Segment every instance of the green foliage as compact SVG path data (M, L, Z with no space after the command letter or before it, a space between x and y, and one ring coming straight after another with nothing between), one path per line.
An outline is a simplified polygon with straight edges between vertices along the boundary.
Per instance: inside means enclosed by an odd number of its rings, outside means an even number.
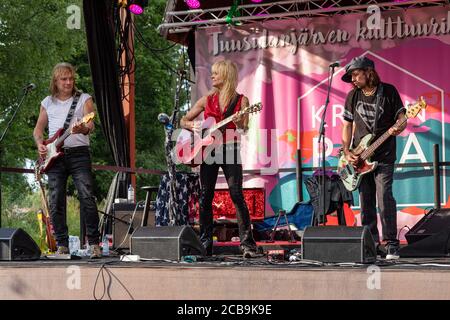
M177 70L181 67L180 63L184 57L180 45L173 46L156 32L157 26L161 23L166 2L162 0L150 1L143 15L135 17L136 29L143 35L144 43L138 40L136 35L135 49L136 63L135 84L136 98L135 102L136 122L136 167L148 168L158 170L168 170L164 154L164 144L165 134L163 126L157 122L157 115L163 112L170 115L174 111L176 83L177 76L169 68ZM138 189L137 199L145 199L145 193L139 190L139 186L151 185L158 186L160 177L152 175L137 175L137 183ZM187 95L183 89L180 95L180 106L184 105ZM158 50L158 49L170 48L167 50Z
M40 246L42 250L47 248L45 244L45 226L43 226L42 238L39 223L37 216L38 211L42 208L39 192L27 194L24 198L8 205L3 214L3 223L5 227L11 226L9 227L21 228L31 235L34 241ZM79 201L73 197L68 197L67 202L67 223L70 235L80 236L79 205Z
M25 167L27 159L34 159L37 154L32 136L32 132L39 113L40 102L48 93L51 70L55 64L62 61L71 61L76 56L86 56L85 32L82 25L80 29L71 30L67 28L66 23L71 14L66 12L68 6L75 4L81 6L82 0L57 0L43 2L24 0L18 0L13 2L3 0L0 4L0 63L2 67L0 73L0 131L5 130L7 122L12 118L13 112L22 95L21 88L31 81L37 85L37 89L29 94L24 101L2 144L2 151L0 159L2 166L13 167ZM30 192L26 175L10 174L3 174L1 181L3 194L2 198L3 202L2 209L8 208L17 199L14 194Z
M39 112L40 102L49 94L48 90L52 68L55 64L64 61L69 62L76 66L78 75L76 80L78 89L94 95L87 52L86 38L82 7L82 0L49 0L45 1L15 0L17 1L0 1L0 133L4 130L22 93L21 88L31 81L38 87L27 96L1 146L0 162L3 167L25 167L29 159L35 159L37 154L32 135ZM135 39L135 61L136 167L166 170L164 151L164 129L157 121L157 115L162 112L171 114L174 108L174 98L176 83L176 78L167 66L178 70L180 61L185 64L184 55L179 45L173 46L159 35L156 28L162 21L166 0L151 0L143 15L135 17L136 28L140 31L145 40L145 45ZM38 243L39 229L36 214L41 205L38 192L29 185L30 176L12 173L1 174L2 226L22 227L33 236ZM114 165L112 157L98 118L95 118L96 129L91 136L91 144L93 164ZM68 190L68 222L70 234L79 235L79 205L73 184L69 179ZM110 171L94 171L96 188L95 195L99 203L103 202L114 174ZM137 200L144 199L145 195L139 188L145 185L159 185L159 175L137 175ZM67 29L67 23L73 12L67 12L67 7L77 5L81 10L81 29ZM180 106L184 105L188 95L184 89L180 97ZM145 46L155 48L170 48L167 50L151 50Z

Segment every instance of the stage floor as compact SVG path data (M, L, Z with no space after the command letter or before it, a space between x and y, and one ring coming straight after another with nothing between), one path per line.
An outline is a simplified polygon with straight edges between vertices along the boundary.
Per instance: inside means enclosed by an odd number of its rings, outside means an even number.
M333 300L348 299L352 300L375 299L450 299L450 258L422 259L401 259L394 262L381 259L375 263L366 265L353 263L331 264L303 260L292 262L269 262L266 257L248 260L243 259L240 255L220 255L192 263L168 261L121 262L118 257L111 257L95 260L84 258L80 260L44 260L21 262L0 261L0 299L77 299L90 300L95 299L188 300L299 300L320 299Z

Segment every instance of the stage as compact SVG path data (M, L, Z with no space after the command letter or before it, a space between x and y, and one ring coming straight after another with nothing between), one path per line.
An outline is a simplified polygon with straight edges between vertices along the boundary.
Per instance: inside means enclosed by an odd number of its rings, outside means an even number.
M163 261L121 262L118 257L111 257L95 260L84 258L80 260L42 260L25 262L4 261L0 262L0 299L27 300L43 299L48 300L91 300L95 299L110 300L300 300L322 299L326 300L407 299L450 299L450 258L428 259L401 259L394 262L380 259L374 264L325 264L318 262L302 260L291 262L268 262L266 257L248 260L244 260L240 255L217 255L209 259L192 263Z

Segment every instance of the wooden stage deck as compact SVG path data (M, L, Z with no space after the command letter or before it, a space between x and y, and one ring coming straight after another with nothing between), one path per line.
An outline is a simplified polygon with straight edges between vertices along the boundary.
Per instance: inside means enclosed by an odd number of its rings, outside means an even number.
M450 259L401 259L395 262L379 261L373 265L347 264L332 264L326 265L307 261L275 263L270 263L264 258L244 260L239 256L216 256L211 261L198 261L193 263L160 261L130 262L120 262L118 258L111 257L92 261L88 259L74 260L43 260L26 262L0 261L0 299L32 300L37 299L77 299L90 300L95 299L190 300L298 300L320 299L333 300L348 299L352 300L375 299L450 299Z

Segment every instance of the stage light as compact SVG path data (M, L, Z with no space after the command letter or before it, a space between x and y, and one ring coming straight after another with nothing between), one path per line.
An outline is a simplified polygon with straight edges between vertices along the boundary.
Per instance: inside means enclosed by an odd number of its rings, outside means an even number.
M130 2L129 9L133 14L138 15L142 14L144 12L144 8L148 5L148 0L131 0Z
M200 8L201 5L199 0L184 0L187 6L191 9L196 9Z
M256 3L260 3L264 0L251 0L252 2Z

